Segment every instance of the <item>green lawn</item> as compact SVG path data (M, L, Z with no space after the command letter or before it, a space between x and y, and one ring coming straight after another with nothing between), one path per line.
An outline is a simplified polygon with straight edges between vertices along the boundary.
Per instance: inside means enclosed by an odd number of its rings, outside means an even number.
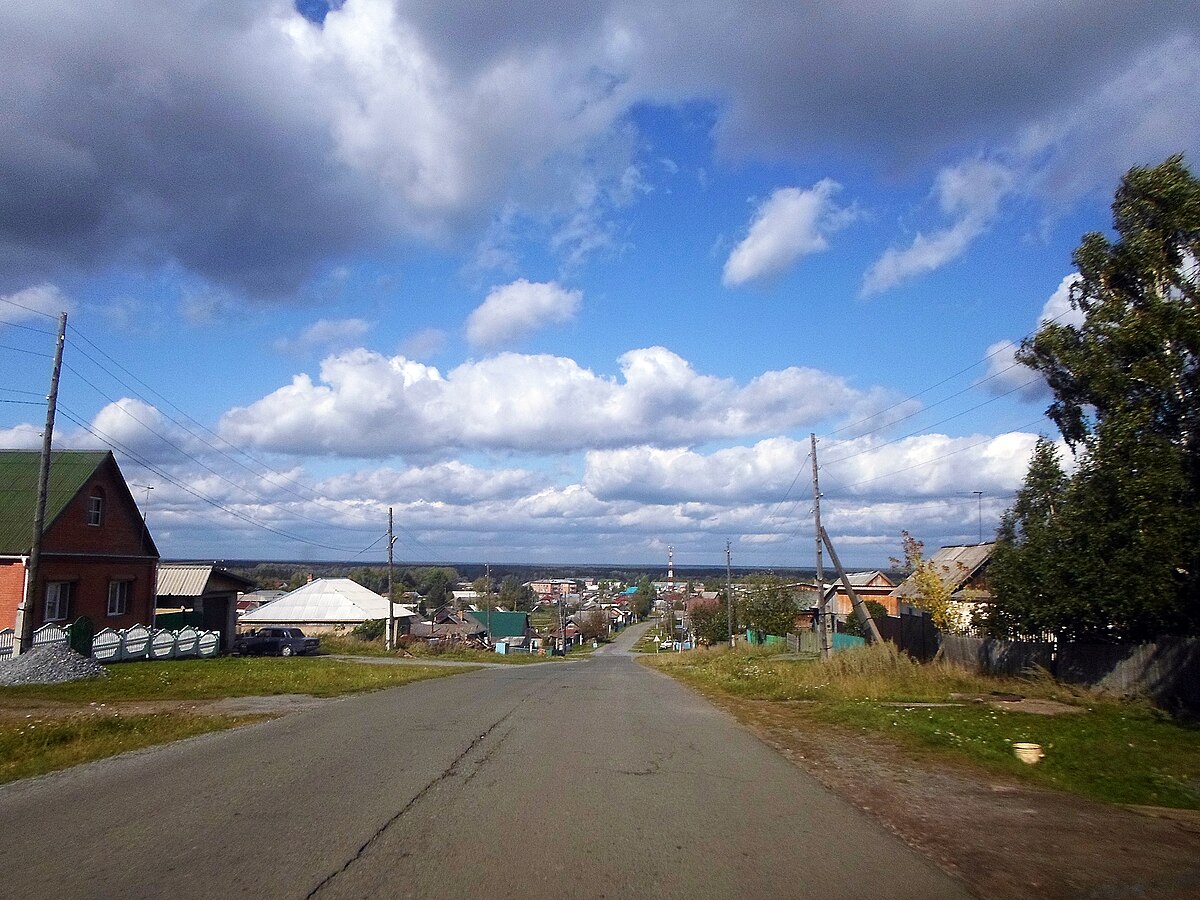
M736 710L738 699L777 702L805 726L864 729L887 738L909 753L932 758L944 757L1106 802L1200 809L1200 729L1146 705L1099 698L1046 679L990 679L947 665L920 665L884 649L866 648L837 654L831 661L783 661L771 653L715 650L644 657L644 661L700 689L723 697ZM902 705L906 703L954 702L954 697L985 697L997 692L1058 701L1081 711L1051 716L1022 712L968 700L959 705L934 708ZM1011 745L1024 740L1041 744L1047 756L1039 765L1028 766L1015 759Z

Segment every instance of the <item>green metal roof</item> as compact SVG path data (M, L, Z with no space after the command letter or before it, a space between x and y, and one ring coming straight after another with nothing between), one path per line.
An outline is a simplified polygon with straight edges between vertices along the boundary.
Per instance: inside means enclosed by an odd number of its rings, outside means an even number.
M528 613L524 612L494 611L484 611L472 611L468 614L484 627L488 628L490 637L495 640L511 637L519 637L525 635L528 624Z
M40 457L40 451L0 450L0 554L23 555L30 553L36 500ZM52 451L44 527L49 527L104 461L111 455L109 451Z

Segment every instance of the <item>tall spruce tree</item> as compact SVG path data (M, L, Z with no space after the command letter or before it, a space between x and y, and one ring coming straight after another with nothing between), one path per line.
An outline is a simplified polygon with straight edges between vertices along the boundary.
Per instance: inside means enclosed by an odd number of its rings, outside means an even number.
M1043 374L1055 397L1048 411L1079 463L1045 534L1031 541L1029 520L1014 507L1010 514L1011 534L1001 533L999 582L993 563L996 620L1026 627L1046 627L1075 638L1144 639L1161 633L1200 633L1200 307L1200 184L1177 155L1155 168L1134 168L1124 177L1113 202L1115 242L1096 232L1086 235L1073 257L1081 277L1070 293L1072 306L1084 314L1082 325L1048 322L1023 343L1017 359ZM1058 560L1045 578L1016 576L1021 569L1037 574L1048 554Z

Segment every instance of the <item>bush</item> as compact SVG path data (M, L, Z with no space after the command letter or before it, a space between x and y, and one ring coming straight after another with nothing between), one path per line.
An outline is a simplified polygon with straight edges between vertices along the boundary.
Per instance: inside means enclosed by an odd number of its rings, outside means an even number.
M368 620L354 627L351 631L351 636L363 641L374 641L382 639L386 630L386 620L382 619L376 619L374 620Z
M844 634L865 637L861 624L856 613L852 612L845 623L839 623L839 631ZM872 619L878 622L886 618L888 614L886 607L877 601L873 600L865 600L865 604Z

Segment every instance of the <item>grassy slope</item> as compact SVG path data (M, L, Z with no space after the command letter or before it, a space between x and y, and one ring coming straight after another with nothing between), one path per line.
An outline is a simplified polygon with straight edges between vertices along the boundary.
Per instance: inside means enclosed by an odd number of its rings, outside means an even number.
M933 758L950 758L1107 802L1200 809L1200 729L1177 721L1148 706L1098 698L1046 680L990 679L947 665L922 666L885 649L867 648L838 654L828 663L784 660L772 653L712 651L644 657L646 662L704 691L721 695L735 707L737 698L787 703L808 725L864 729L889 737L908 752ZM952 695L987 696L995 691L1058 701L1081 709L1080 714L1039 715L970 702L942 708L904 707L905 703L949 702ZM1016 760L1011 745L1019 741L1039 742L1048 754L1040 765L1029 767Z

